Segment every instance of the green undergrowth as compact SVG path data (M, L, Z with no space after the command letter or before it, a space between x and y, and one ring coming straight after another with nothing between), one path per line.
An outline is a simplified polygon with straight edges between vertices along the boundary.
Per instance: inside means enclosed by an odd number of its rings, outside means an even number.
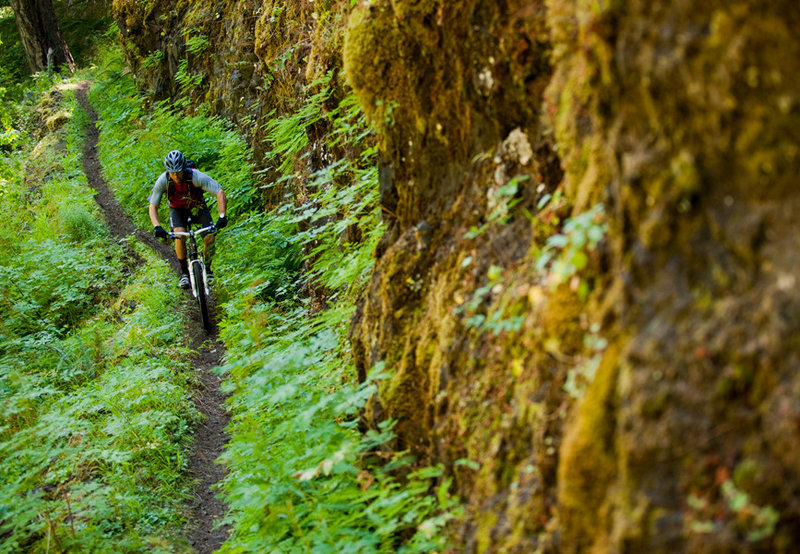
M29 72L22 44L20 40L13 11L10 6L3 5L0 9L0 58L0 89L8 94L8 100L18 101L22 96L23 91L29 77ZM0 114L3 110L5 102L0 102Z
M195 378L188 370L182 332L183 324L168 269L152 252L132 240L120 243L111 238L89 190L80 162L86 119L75 99L73 81L54 82L31 95L32 104L14 108L20 113L36 111L51 124L26 129L14 152L0 155L0 208L5 215L0 224L0 493L0 552L172 552L189 550L179 535L185 523L184 507L189 485L185 470L190 431L199 418L190 398Z
M227 122L210 116L201 108L192 116L183 115L181 102L163 102L148 106L127 74L119 52L112 48L104 47L99 57L102 62L95 70L94 84L90 91L90 100L98 113L101 135L99 147L101 162L107 182L138 225L148 230L152 228L147 213L148 197L157 178L164 170L163 159L170 150L180 150L195 163L198 169L208 174L222 185L228 198L229 207L227 215L232 220L257 208L259 194L253 183L252 165L247 147L237 132ZM168 221L165 199L161 204L162 216L160 221ZM211 198L209 205L212 214L216 214L215 199Z
M221 122L203 117L201 108L192 119L180 115L180 105L158 104L146 109L120 64L111 59L98 68L91 96L101 119L101 158L106 176L112 175L120 197L141 227L151 229L146 217L146 197L168 150L180 147L222 184L230 199L231 224L218 235L215 261L217 314L227 355L222 372L232 412L230 439L222 458L229 471L220 491L228 503L232 537L223 545L222 552L426 552L444 547L441 528L455 516L456 502L448 493L450 482L439 467L421 467L405 452L391 452L392 422L384 422L378 432L359 429L358 413L386 374L377 367L366 383L357 383L347 337L350 320L373 263L373 252L383 229L380 219L376 151L371 131L353 95L345 95L335 104L330 74L308 86L300 110L266 122L272 168L279 176L271 186L288 193L283 202L266 211L257 204L261 194L251 177L246 143ZM310 154L324 152L322 167L308 171ZM327 130L324 140L311 141L321 128Z
M223 487L230 505L234 535L224 546L222 552L294 552L425 552L444 548L441 528L453 517L457 502L447 493L451 482L443 477L441 467L418 467L408 453L391 451L387 446L393 437L391 420L365 433L358 428L358 412L377 390L376 383L389 375L375 367L366 383L358 383L351 361L347 336L357 297L366 283L373 261L372 253L383 230L379 215L376 153L367 124L353 96L346 96L333 111L319 109L332 96L328 76L308 86L305 104L295 113L272 119L268 125L271 152L282 176L275 183L288 182L302 188L303 202L292 197L267 215L270 227L303 248L306 270L291 296L275 297L261 295L258 286L239 287L226 304L222 335L229 351L224 369L234 415L231 440L222 458L230 470ZM295 171L312 147L332 153L329 164L300 179ZM330 130L324 144L309 145L308 127L324 122ZM240 284L263 281L259 267L238 267ZM241 254L235 244L222 254L222 268L231 267ZM309 298L296 293L301 287L317 291Z

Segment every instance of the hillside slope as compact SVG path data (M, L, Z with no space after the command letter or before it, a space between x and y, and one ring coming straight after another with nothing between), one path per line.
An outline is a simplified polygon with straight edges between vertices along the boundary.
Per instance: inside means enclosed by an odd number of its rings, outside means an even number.
M455 536L467 551L494 551L792 551L800 539L798 411L795 338L798 332L794 220L798 166L798 17L789 2L638 2L510 1L497 3L393 0L304 2L114 1L114 10L128 58L142 86L158 97L184 97L238 123L250 136L266 182L276 175L265 123L301 107L318 79L332 71L333 96L319 107L325 111L351 87L378 130L381 203L386 224L369 285L362 293L351 329L352 350L361 379L379 361L392 373L363 416L368 425L395 418L398 449L408 448L430 463L444 462L469 510ZM305 178L338 154L321 145L332 130L321 123L307 127L307 144L289 162L297 179L287 188L303 201ZM285 193L278 185L264 192L267 203Z

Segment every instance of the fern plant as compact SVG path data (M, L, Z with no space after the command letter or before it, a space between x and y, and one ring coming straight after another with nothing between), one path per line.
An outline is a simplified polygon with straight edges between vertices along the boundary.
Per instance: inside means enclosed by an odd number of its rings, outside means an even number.
M366 383L357 384L346 338L356 296L365 283L373 262L372 253L383 230L379 212L376 156L371 131L352 96L346 96L335 109L319 109L331 100L330 75L314 85L305 105L296 112L272 120L269 126L270 151L280 172L278 182L296 181L296 169L312 147L329 163L306 176L302 186L304 202L286 201L263 221L277 234L293 232L291 243L303 247L305 272L302 283L326 290L327 306L309 317L309 299L298 294L300 287L289 289L294 294L278 298L261 295L259 286L241 287L245 282L258 283L258 274L239 267L239 289L234 282L221 332L229 351L225 370L234 416L231 441L222 458L230 470L224 488L231 507L230 521L235 534L223 547L223 552L261 551L425 552L445 547L442 528L459 512L441 468L417 468L408 453L388 451L393 422L384 422L378 431L358 432L356 415L376 389L375 383L386 376L378 366ZM324 123L330 131L324 144L310 144L308 128ZM233 241L222 262L222 270L232 267L246 241ZM269 246L264 254L267 259L278 257L279 249ZM344 151L344 145L352 155L337 157L329 153ZM409 474L407 480L396 477L400 469Z

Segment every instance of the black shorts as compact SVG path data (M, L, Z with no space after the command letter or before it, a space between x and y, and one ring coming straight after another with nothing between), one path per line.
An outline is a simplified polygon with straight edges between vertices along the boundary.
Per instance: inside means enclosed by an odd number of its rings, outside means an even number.
M195 210L191 210L184 208L170 208L170 224L171 230L180 227L189 230L190 228L189 223L193 224L195 228L205 227L213 224L212 218L208 207L204 206Z

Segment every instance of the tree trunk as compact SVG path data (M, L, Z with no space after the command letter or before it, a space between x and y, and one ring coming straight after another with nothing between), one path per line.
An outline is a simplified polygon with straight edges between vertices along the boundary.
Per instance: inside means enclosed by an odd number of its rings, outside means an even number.
M51 0L10 0L23 46L31 71L35 73L49 68L57 69L66 64L72 72L75 68L73 58L59 28Z

